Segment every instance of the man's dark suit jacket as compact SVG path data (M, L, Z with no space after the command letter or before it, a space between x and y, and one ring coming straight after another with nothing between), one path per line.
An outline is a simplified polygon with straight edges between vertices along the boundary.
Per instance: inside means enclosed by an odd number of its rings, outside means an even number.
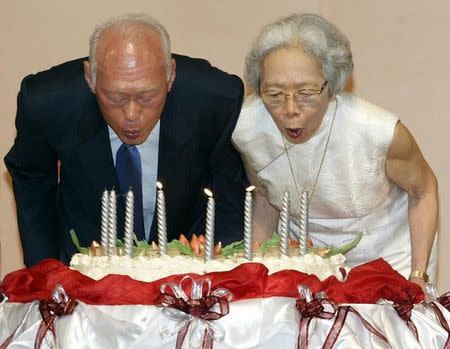
M90 91L83 77L83 59L79 59L24 78L18 96L16 121L17 135L14 145L4 159L12 178L25 265L30 266L47 257L59 258L66 263L76 251L69 234L70 229L74 229L82 245L87 246L94 240L100 240L101 193L106 189L118 188L111 150L107 126L99 111L95 96ZM204 233L206 198L202 190L207 186L213 190L216 203L215 240L227 243L243 238L243 202L246 180L240 156L232 146L230 138L240 110L243 94L243 84L237 76L229 75L213 67L205 60L174 55L177 65L175 82L168 96L160 121L158 179L164 184L167 212L168 240L172 240L181 234ZM123 233L123 202L119 201L118 214L118 235ZM151 238L156 236L155 218L152 225ZM155 183L142 183L156 188Z

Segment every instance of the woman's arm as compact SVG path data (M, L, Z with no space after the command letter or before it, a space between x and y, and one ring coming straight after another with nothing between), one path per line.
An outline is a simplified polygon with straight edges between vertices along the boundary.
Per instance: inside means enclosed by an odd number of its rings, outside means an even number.
M408 193L409 201L409 206L408 211L411 240L412 255L411 258L411 272L417 271L426 272L431 249L434 241L438 218L438 198L437 181L431 169L424 158L417 144L408 129L400 122L398 122L395 129L393 140L388 152L386 164L386 171L388 178ZM423 286L425 281L418 277L412 277L411 280Z

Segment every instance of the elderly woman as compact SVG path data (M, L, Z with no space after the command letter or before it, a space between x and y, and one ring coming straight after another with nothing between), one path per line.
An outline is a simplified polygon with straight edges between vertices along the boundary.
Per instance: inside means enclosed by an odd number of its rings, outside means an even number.
M433 246L437 222L438 203L436 179L410 132L393 114L356 96L342 92L353 69L352 56L348 40L335 26L319 16L310 14L296 14L278 20L262 29L246 59L245 78L255 93L247 98L233 134L233 141L241 153L250 179L257 188L255 195L254 227L255 237L260 241L268 238L276 230L283 193L288 191L290 195L291 234L297 234L300 216L300 203L302 192L307 190L309 197L309 232L314 245L339 245L353 239L358 232L364 232L360 243L346 255L348 264L354 266L381 257L402 274L423 287L429 276L434 279L436 264L436 250Z

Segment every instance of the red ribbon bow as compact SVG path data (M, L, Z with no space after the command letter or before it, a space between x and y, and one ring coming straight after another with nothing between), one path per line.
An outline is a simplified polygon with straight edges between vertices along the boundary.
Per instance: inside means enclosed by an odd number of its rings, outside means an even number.
M77 304L77 301L68 298L62 286L56 285L54 293L52 299L46 300L41 300L39 304L39 310L42 317L42 321L39 327L36 338L34 348L39 349L44 338L49 330L56 339L54 324L56 317L58 317L72 314L74 309Z
M329 319L333 318L338 307L334 301L325 298L321 298L316 295L313 297L308 287L303 285L298 285L298 290L301 298L297 299L296 303L296 307L300 313L301 317L299 325L298 348L308 348L309 330L309 325L312 318L315 317L325 319ZM324 304L330 304L332 311L324 311Z
M175 297L167 293L161 293L157 299L155 305L168 307L176 309L193 316L206 320L217 320L229 313L229 304L227 299L218 297L213 295L204 296L200 299L188 299L186 302L184 299ZM211 310L215 305L219 305L219 311L217 312Z
M437 301L449 311L450 311L450 292L448 292L437 298Z
M327 319L331 319L334 315L337 308L334 302L330 300L326 299L314 299L308 302L304 299L297 299L296 307L299 311L302 318L308 318L315 317ZM330 312L324 311L324 307L323 302L326 302L332 305L334 311Z
M232 296L228 290L221 288L214 290L211 294L211 281L208 279L200 281L195 280L189 276L185 276L178 285L174 283L166 283L161 286L161 292L156 301L155 305L165 307L166 315L172 319L178 321L181 325L181 329L177 332L176 349L181 349L183 343L193 319L200 319L204 328L202 347L206 349L212 349L215 333L214 328L220 332L220 336L223 336L223 331L221 327L213 326L209 321L217 320L229 313L229 300ZM191 297L188 297L183 287L183 282L187 280L191 282ZM172 330L163 329L161 333L163 336L172 335L174 327ZM167 287L171 289L174 295L170 294L166 292ZM206 294L204 294L203 285L207 285ZM174 313L167 310L174 309L178 311Z
M46 300L41 300L39 303L39 310L42 316L42 320L36 336L34 348L39 349L49 329L52 334L55 339L56 337L54 323L55 318L61 316L72 314L73 311L77 303L76 301L68 298L62 286L57 284L53 292L52 299ZM13 340L16 333L21 325L19 325L9 337L0 345L0 349L6 349ZM33 304L31 304L22 322L24 321ZM6 301L8 298L3 293L4 297L3 301Z
M366 320L364 318L356 309L350 306L338 306L336 302L325 297L325 295L316 294L314 298L312 296L309 288L303 285L299 285L298 288L301 298L297 300L296 307L299 311L301 316L299 327L298 348L304 349L308 349L308 336L309 323L313 317L325 319L332 319L337 312L336 318L330 330L322 347L322 349L331 349L334 345L345 322L347 316L349 312L355 314L369 331L387 343L388 341L386 337ZM328 305L331 307L332 311L324 311L324 305Z

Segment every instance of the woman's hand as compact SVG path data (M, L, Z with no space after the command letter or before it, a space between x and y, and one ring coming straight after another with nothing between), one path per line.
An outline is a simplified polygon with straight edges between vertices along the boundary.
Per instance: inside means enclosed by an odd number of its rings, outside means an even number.
M423 291L425 296L425 300L427 301L431 300L427 292L426 288L426 284L424 280L425 279L423 279L419 277L412 277L411 276L410 281L420 286L421 287Z

